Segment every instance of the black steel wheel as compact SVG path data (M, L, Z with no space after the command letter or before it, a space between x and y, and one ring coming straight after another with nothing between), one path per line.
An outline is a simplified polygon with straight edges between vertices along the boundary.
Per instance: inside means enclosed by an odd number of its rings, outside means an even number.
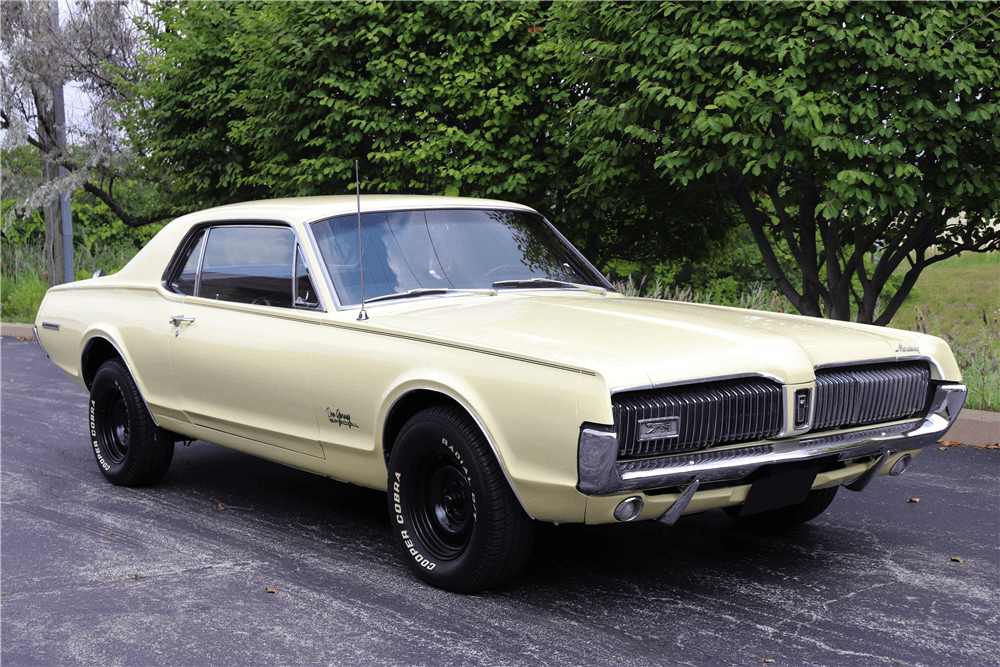
M166 472L172 459L174 442L170 435L154 423L131 375L119 359L106 361L98 371L91 386L90 413L90 431L93 450L100 470L111 483L124 486L140 486L152 484L160 480Z
M498 586L516 576L527 562L534 536L534 524L521 507L492 452L478 428L464 412L451 407L434 407L418 413L402 428L392 452L389 464L389 510L392 523L406 560L419 578L433 585L458 592L474 592Z

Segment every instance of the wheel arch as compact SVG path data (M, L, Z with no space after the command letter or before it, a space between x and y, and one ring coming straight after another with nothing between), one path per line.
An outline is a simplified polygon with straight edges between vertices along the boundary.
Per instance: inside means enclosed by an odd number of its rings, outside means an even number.
M135 376L120 348L110 339L102 335L94 335L86 343L81 353L81 378L89 391L92 387L93 381L99 369L106 361L116 358L124 364L135 379Z
M159 427L160 425L153 414L142 390L139 380L121 348L109 337L102 333L96 333L89 338L83 347L81 354L80 369L81 377L88 391L91 390L95 376L103 364L112 359L117 359L123 364L135 383L140 397L152 422Z
M410 390L397 397L387 412L383 424L381 442L384 459L387 466L398 435L404 426L411 418L424 409L441 405L453 407L470 417L485 439L505 478L507 483L521 507L530 518L535 519L520 496L499 452L496 444L486 428L481 418L454 396L439 389L420 388Z

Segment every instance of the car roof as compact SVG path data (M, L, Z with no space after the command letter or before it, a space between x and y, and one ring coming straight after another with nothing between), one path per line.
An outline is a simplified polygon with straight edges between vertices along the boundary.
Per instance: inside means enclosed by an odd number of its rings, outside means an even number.
M194 223L209 220L280 220L295 223L304 223L335 216L356 213L359 207L357 195L336 195L289 198L236 203L208 209L184 216L178 220ZM395 210L430 209L437 208L515 209L533 211L530 207L510 202L487 199L418 195L361 195L360 200L361 213Z

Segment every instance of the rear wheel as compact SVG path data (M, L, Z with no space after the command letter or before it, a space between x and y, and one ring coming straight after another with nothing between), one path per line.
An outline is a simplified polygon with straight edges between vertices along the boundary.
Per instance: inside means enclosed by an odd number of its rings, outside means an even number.
M152 484L160 480L167 471L173 457L174 441L170 435L154 423L131 375L121 361L113 359L104 363L97 372L91 386L90 413L90 432L94 454L101 471L110 482L124 486L140 486Z
M840 486L826 488L811 490L804 502L798 504L757 513L741 517L740 512L743 506L725 507L725 511L741 525L748 528L769 531L780 531L811 520L823 513L830 506Z
M389 463L389 512L393 527L408 563L417 576L430 584L453 591L470 593L498 586L518 575L527 561L534 538L534 524L521 507L481 432L465 413L451 407L433 407L418 413L404 427L397 438Z

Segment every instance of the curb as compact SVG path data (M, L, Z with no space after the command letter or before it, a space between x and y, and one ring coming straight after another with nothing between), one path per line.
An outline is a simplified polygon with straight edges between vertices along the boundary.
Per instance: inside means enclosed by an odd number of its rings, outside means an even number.
M946 433L942 439L973 446L983 446L997 444L1000 440L1000 412L963 409L957 421ZM0 335L17 337L21 339L34 340L34 335L32 325L28 324L2 323L0 327Z
M2 323L0 326L0 335L5 336L10 336L25 339L34 339L33 325L28 324Z
M963 409L955 423L945 434L942 439L973 446L983 447L989 445L995 445L1000 442L1000 412L991 412L987 411Z

